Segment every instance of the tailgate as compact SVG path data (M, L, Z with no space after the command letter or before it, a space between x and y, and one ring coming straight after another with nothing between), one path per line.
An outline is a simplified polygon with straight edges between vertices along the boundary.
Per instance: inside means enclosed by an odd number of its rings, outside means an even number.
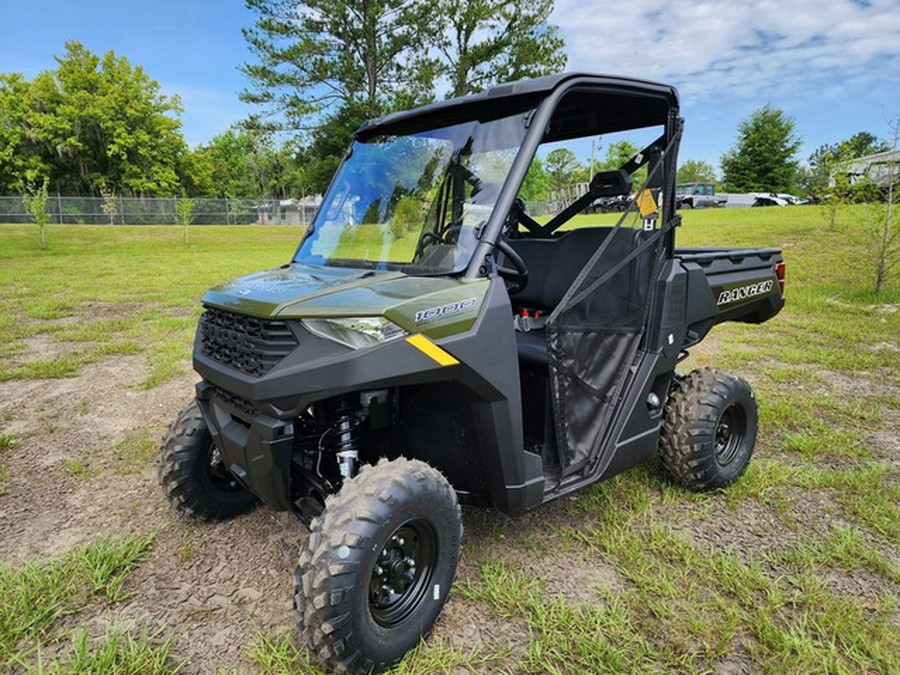
M689 275L689 283L699 283L698 267L702 272L716 305L715 323L735 321L751 323L761 323L776 315L784 305L782 289L783 281L776 273L776 265L784 262L779 248L738 249L678 248L675 255L689 272L692 268L696 272Z

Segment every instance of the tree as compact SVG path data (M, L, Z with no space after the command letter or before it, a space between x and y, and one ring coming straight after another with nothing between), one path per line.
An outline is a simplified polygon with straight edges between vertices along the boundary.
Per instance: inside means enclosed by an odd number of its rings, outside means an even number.
M308 191L307 173L294 143L288 140L277 146L273 135L264 131L232 128L213 137L208 144L199 146L189 154L189 158L192 193L228 197L263 197L282 198Z
M545 162L546 170L550 177L551 186L554 188L559 188L573 182L573 178L576 173L583 170L583 167L572 151L566 148L557 148L548 153Z
M883 212L876 210L873 220L874 227L872 231L875 257L875 292L881 294L887 280L900 260L900 226L894 206L900 181L900 162L896 155L888 158L883 167L882 179L886 181L885 203ZM900 144L900 117L896 117L890 125L892 132L892 143L883 151L892 150L896 153Z
M415 90L420 82L415 71L425 47L428 6L415 0L339 0L335 2L322 0L247 0L247 6L257 14L254 26L242 32L258 62L243 64L242 71L250 80L252 88L240 94L242 101L265 106L268 118L279 116L283 128L306 130L313 129L341 109L348 108L362 112L364 118L375 116L390 108L394 98L416 98ZM265 123L257 114L253 123Z
M183 196L180 198L176 198L175 209L176 222L183 227L184 243L185 245L189 244L189 228L193 221L194 217L194 200Z
M640 152L641 148L626 140L611 142L607 149L606 160L602 163L601 168L605 170L614 170L619 168L626 164L636 155ZM632 177L633 185L635 190L642 186L647 179L648 173L648 169L646 165L635 172Z
M855 183L846 170L847 163L857 158L885 151L890 148L889 144L866 131L861 131L849 138L834 144L825 144L816 149L808 159L809 169L802 174L803 181L802 186L807 193L816 196L828 212L831 227L835 227L837 212L841 205L874 197L872 186L865 181Z
M27 186L51 174L53 167L37 136L33 131L30 122L36 111L31 84L19 72L9 74L0 74L0 190L4 194L27 191Z
M543 161L537 156L535 156L528 170L524 179L518 196L526 201L543 201L547 199L549 190L551 186L551 177L545 169Z
M39 228L40 232L40 244L42 249L47 249L46 232L46 227L51 219L47 208L49 199L48 190L48 179L45 177L40 184L30 184L26 186L26 192L23 198L23 203L27 211L31 214Z
M480 91L497 83L544 75L565 69L567 58L563 50L565 44L558 34L558 28L546 22L553 9L553 0L443 0L437 4L438 25L443 27L434 38L441 60L440 71L450 82L449 96L461 96Z
M794 159L801 142L794 132L795 123L793 119L785 115L783 111L767 104L757 110L747 119L740 123L737 143L723 155L721 162L724 180L728 191L739 192L759 191L790 192L795 191L798 174L798 162Z
M890 144L878 138L869 132L861 131L849 138L834 144L824 144L818 147L808 158L809 172L806 187L809 193L818 195L827 192L830 185L834 180L835 170L842 164L857 158L890 150Z
M40 175L47 176L54 191L72 194L98 194L101 184L118 193L146 195L173 195L179 184L177 168L186 148L177 116L182 110L179 98L161 95L158 83L148 77L140 66L132 67L128 60L108 52L101 58L75 41L69 41L56 69L39 73L30 83L20 74L0 75L0 189L16 189Z
M717 179L714 167L707 162L700 160L686 160L679 165L677 173L677 183L684 183L697 182L708 183L716 183Z
M118 198L114 191L110 190L102 183L99 188L102 200L101 210L109 217L110 225L114 225L115 216L118 215Z

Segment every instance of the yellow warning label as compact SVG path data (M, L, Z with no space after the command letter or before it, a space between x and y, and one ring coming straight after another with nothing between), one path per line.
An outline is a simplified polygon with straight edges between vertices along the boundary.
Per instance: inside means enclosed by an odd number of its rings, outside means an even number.
M642 217L646 218L658 211L658 207L656 202L650 189L644 189L636 199L637 204Z

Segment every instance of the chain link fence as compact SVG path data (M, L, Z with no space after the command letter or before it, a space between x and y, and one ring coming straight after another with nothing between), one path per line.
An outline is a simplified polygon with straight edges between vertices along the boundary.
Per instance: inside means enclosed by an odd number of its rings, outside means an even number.
M61 224L114 225L177 225L176 205L180 198L74 197L51 195L48 201L47 208L51 223ZM321 202L321 197L309 197L302 199L283 199L193 198L192 225L219 225L280 224L304 225L311 222ZM26 209L21 196L0 196L0 223L32 223L33 219Z

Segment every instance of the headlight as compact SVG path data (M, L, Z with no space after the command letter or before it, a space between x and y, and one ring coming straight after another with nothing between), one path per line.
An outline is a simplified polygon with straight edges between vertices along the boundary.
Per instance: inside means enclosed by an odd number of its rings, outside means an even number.
M339 343L355 349L363 348L408 335L406 331L392 322L382 317L357 317L353 318L317 319L302 319L302 324L313 333L319 336Z

